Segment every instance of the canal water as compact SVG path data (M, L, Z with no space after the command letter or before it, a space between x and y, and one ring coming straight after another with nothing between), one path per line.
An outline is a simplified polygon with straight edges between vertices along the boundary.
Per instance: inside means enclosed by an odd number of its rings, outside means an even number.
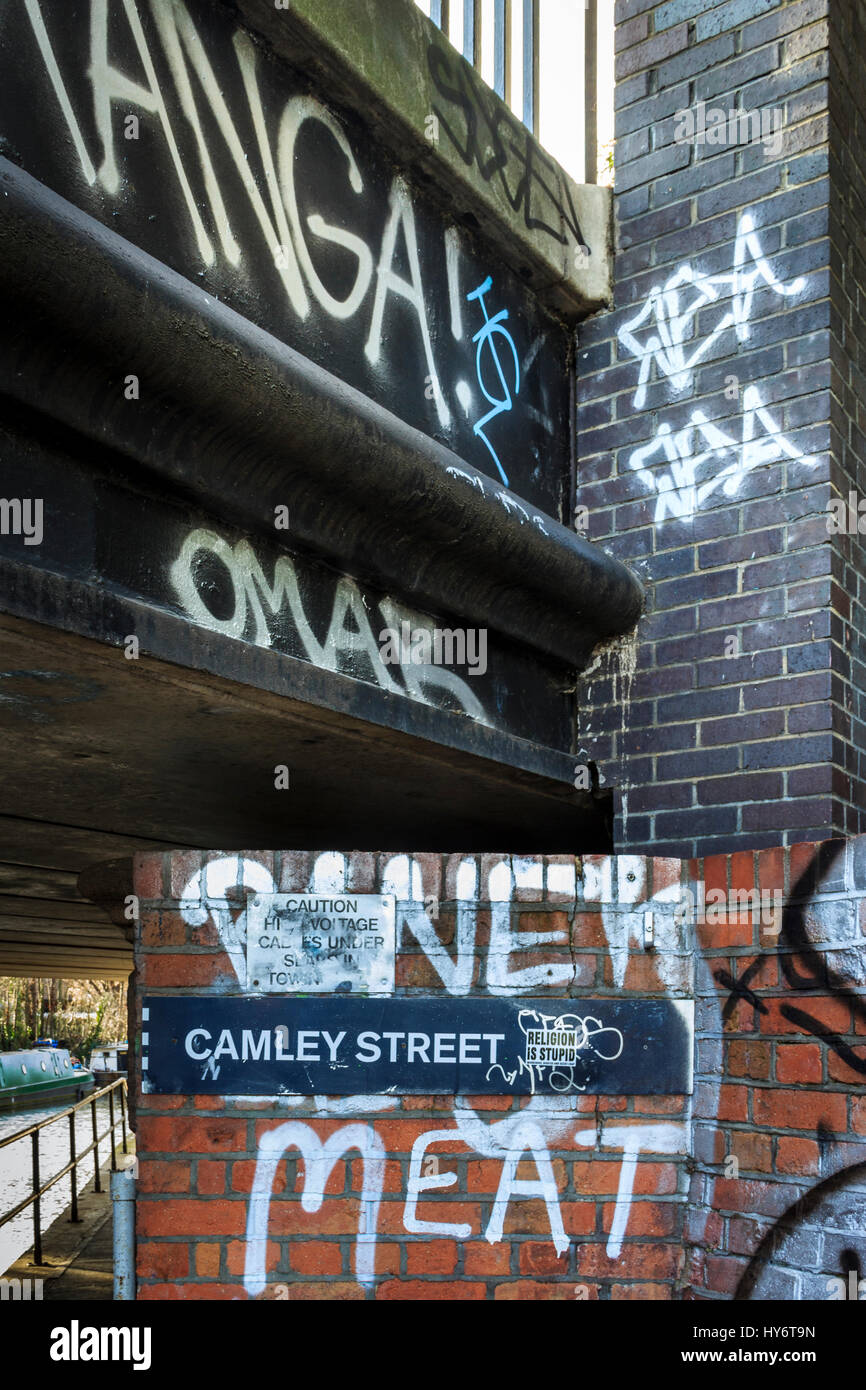
M0 1150L0 1218L32 1192L32 1141L27 1137ZM69 1162L69 1119L62 1119L40 1131L40 1174L42 1183L58 1172ZM0 1227L0 1274L33 1245L32 1207L26 1209L12 1222ZM43 1107L0 1113L0 1140L68 1108L68 1100ZM71 1200L69 1174L43 1195L41 1207L41 1226L43 1234L57 1217L67 1210ZM91 1106L87 1106L75 1113L76 1152L80 1152L92 1142ZM90 1154L78 1165L78 1188L79 1194L94 1176L94 1155ZM109 1122L108 1097L96 1102L99 1135L107 1130ZM99 1145L100 1163L104 1165L109 1155L109 1142L106 1137ZM120 1142L121 1133L119 1124L115 1132L116 1142ZM115 1096L115 1117L119 1118L119 1104Z

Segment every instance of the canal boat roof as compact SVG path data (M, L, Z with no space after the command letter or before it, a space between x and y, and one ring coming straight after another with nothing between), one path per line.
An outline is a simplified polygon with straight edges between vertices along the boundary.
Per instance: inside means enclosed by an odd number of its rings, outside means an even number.
M29 1050L0 1053L0 1088L22 1085L25 1080L35 1081L43 1077L68 1075L76 1070L66 1049L42 1048L35 1048Z

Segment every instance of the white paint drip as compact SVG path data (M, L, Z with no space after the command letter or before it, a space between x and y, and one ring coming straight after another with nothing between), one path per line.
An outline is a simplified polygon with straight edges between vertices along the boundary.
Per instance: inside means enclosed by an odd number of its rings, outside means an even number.
M684 1121L669 1121L661 1123L614 1124L599 1134L595 1128L577 1131L574 1136L577 1143L585 1147L613 1148L622 1151L622 1160L615 1209L606 1249L609 1259L617 1259L620 1254L632 1200L636 1165L639 1154L644 1151L652 1153L689 1153L689 1129Z
M296 1121L291 1121L263 1134L259 1142L256 1169L248 1212L244 1284L249 1295L254 1298L264 1290L267 1280L266 1258L270 1205L276 1169L289 1148L298 1148L304 1161L305 1179L301 1195L302 1210L309 1213L317 1212L322 1204L329 1175L340 1158L354 1148L361 1154L363 1169L360 1222L356 1243L355 1269L358 1282L369 1285L375 1277L375 1249L378 1212L384 1184L385 1150L378 1133L369 1125L349 1125L332 1133L324 1144L309 1125Z
M588 678L594 675L597 680L610 680L612 685L612 700L620 715L620 726L616 751L616 760L622 764L632 686L637 666L639 642L637 629L594 649L594 659L580 677L586 693L585 700L586 705L592 705L592 687L595 682ZM623 842L627 840L628 817L628 784L621 784L620 791ZM588 724L582 732L588 737L590 732Z

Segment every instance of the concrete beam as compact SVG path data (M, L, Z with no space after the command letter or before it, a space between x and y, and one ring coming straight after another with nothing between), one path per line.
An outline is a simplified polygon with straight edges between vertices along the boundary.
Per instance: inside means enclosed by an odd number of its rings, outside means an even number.
M236 680L146 656L129 663L117 649L52 627L1 616L0 639L8 671L51 673L54 698L47 705L22 693L0 702L0 731L6 788L14 788L14 813L0 819L4 863L0 868L0 974L123 978L132 965L125 932L69 882L71 874L142 849L236 846L299 848L315 842L351 849L388 848L398 853L422 841L432 850L447 850L457 842L479 851L605 852L610 848L607 802L572 788L572 757L509 739L508 759L521 756L525 766L509 765L491 730L477 730L491 742L435 747L423 735L374 723L362 714L338 713L306 702L285 675L287 659L274 652L251 652L274 669L272 691L249 684L242 645L232 643L238 662ZM82 880L102 907L125 882ZM276 790L273 773L277 763L291 768L289 790ZM456 735L471 721L429 710L430 719L451 721ZM65 700L66 682L74 679L84 698ZM332 675L347 688L358 684ZM290 663L302 678L302 663Z
M636 624L643 602L642 585L625 566L550 517L538 515L435 440L413 428L76 209L5 160L1 160L0 284L27 323L26 340L3 343L0 370L17 398L155 470L173 486L202 494L215 509L272 534L275 505L291 495L293 538L351 570L395 589L434 611L448 611L458 595L461 617L581 670L595 644L623 633ZM106 392L107 363L134 361L149 390L131 412L121 392ZM388 527L374 551L369 542L372 526ZM67 334L76 324L76 352L70 356Z

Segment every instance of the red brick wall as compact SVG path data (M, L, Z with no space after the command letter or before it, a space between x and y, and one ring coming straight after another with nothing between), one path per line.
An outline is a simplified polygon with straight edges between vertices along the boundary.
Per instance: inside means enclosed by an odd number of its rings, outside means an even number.
M697 1051L692 1188L687 1229L691 1245L688 1280L695 1297L738 1295L763 1299L825 1299L840 1295L833 1282L852 1269L866 1271L866 915L866 837L708 858L689 866L709 886L779 893L783 905L779 921L762 927L739 914L697 926L703 978L698 979Z
M861 1257L866 1149L866 950L866 841L862 839L723 856L684 864L671 860L433 855L404 856L356 854L347 859L347 889L398 892L398 993L506 993L550 996L654 994L697 1000L694 1097L290 1097L279 1100L138 1095L138 1297L143 1298L651 1299L656 1298L825 1298ZM243 906L243 889L225 889L225 865L250 886L291 891L313 885L316 854L204 855L210 869L203 901L198 854L137 857L139 1002L143 992L239 993L241 988L224 945ZM776 919L763 924L726 902L695 923L676 901L701 878L710 890L763 890ZM319 1144L336 1150L321 1201L311 1187ZM257 1173L263 1183L271 1143L277 1143L272 1200L252 1198ZM457 909L458 873L477 875L474 900ZM644 951L641 926L650 906L658 949ZM538 941L527 933L559 932L561 940Z
M682 1274L689 1099L685 1097L480 1097L427 1096L263 1099L139 1095L138 1297L142 1298L245 1298L244 1274L254 1293L256 1254L262 1253L269 1297L413 1299L668 1298ZM681 865L672 861L482 857L418 855L412 901L398 901L397 989L408 994L508 992L560 998L575 993L691 995L691 961L684 934L673 926L673 903L655 908L658 951L621 956L622 984L618 988L607 934L641 930L646 900L658 892L678 893ZM201 906L196 880L185 913L181 899L202 865L200 855L143 855L136 860L136 892L142 902L137 951L139 1000L144 992L240 992L230 958L222 948L219 926L242 910L242 892L220 904L208 879L209 904ZM262 1243L253 1247L247 1236L251 1196L264 1136L290 1124L282 1139L307 1146L307 1158L294 1146L279 1163ZM335 1134L339 1145L360 1144L372 1168L378 1153L385 1161L378 1213L361 1203L365 1163L357 1147L333 1164L321 1203L309 1198L310 1158ZM409 884L407 859L358 853L349 858L347 888L387 892L389 871ZM241 855L262 866L282 892L310 885L315 855ZM615 1254L609 1241L622 1175L622 1149L625 1135L637 1145L633 1189L621 1251ZM457 929L457 873L461 864L474 865L481 887ZM414 1205L409 1192L411 1153L424 1135L414 1165L423 1185ZM562 940L539 942L526 934L558 932ZM502 910L507 913L513 938L503 937ZM491 891L506 905L491 910ZM227 856L205 856L217 866Z

